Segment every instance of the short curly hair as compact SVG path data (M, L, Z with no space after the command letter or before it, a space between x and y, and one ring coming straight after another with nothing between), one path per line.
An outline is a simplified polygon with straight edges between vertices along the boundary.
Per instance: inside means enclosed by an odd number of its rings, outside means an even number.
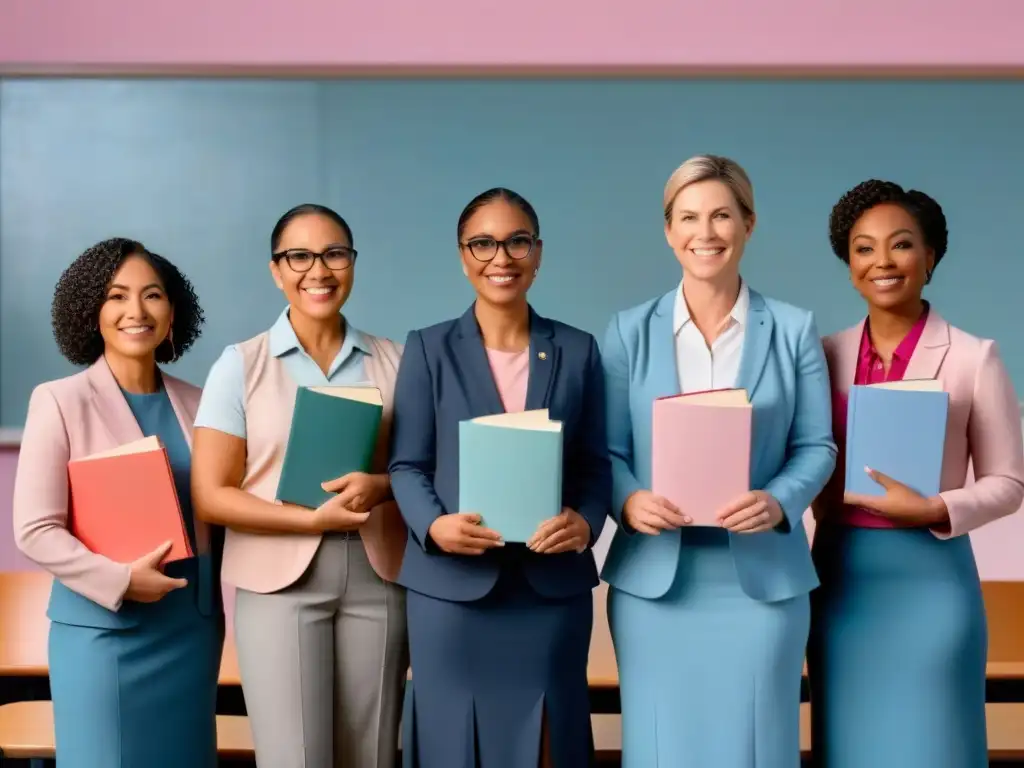
M205 318L191 282L168 260L147 250L141 242L116 236L100 242L87 249L66 268L57 282L51 308L51 320L54 337L61 354L73 364L83 366L94 364L104 354L104 341L99 329L99 317L111 280L127 258L136 255L146 260L160 277L174 312L174 331L173 344L165 340L156 348L156 362L169 363L178 359L198 340Z
M842 262L849 264L849 242L852 229L861 216L870 209L880 204L897 204L915 219L927 246L934 250L934 263L936 267L945 254L948 246L948 230L945 216L939 203L923 192L916 190L905 190L895 182L873 179L858 184L843 195L833 208L829 220L829 234L832 250Z

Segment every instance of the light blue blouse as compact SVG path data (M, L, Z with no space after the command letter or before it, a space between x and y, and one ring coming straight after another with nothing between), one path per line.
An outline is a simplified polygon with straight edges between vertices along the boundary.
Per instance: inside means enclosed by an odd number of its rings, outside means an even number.
M317 364L302 347L291 324L286 307L269 331L269 353L282 360L287 372L298 386L358 385L367 383L363 358L371 353L371 347L364 334L346 322L345 339L326 376ZM238 345L229 345L223 352L211 369L206 380L194 426L210 428L245 439L246 435L244 361Z

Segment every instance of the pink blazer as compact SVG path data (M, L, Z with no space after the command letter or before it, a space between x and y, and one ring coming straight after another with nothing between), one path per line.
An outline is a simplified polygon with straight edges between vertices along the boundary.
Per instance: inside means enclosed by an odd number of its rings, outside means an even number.
M32 393L19 454L13 500L13 526L16 545L28 557L69 588L111 611L118 611L128 585L130 567L89 551L67 528L68 510L68 461L144 437L104 357L78 374L39 385ZM201 389L163 373L164 386L191 448L193 420L199 403ZM209 540L208 527L197 521L196 536L201 550Z
M920 339L903 378L938 378L949 395L950 408L945 439L940 493L949 511L950 531L934 533L942 539L961 535L1018 510L1024 500L1024 453L1020 408L1014 388L993 340L978 338L948 324L932 307ZM845 431L835 413L845 399L835 398L835 393L847 394L854 381L864 322L823 339L832 384L835 438L839 451L834 475L812 506L816 521L826 520L831 511L841 508L844 493ZM974 483L965 487L969 465L973 463Z

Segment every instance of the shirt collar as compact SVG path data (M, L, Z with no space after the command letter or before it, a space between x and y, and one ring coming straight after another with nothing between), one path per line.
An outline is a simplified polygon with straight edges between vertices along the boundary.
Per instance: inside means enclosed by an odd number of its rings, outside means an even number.
M726 329L734 324L743 326L746 322L750 304L750 290L745 281L741 280L741 285L737 299L725 323ZM673 316L673 333L678 334L691 320L689 310L683 295L681 282L676 292Z
M926 326L930 309L929 303L924 301L923 312L907 334L894 350L892 354L893 358L907 363L914 353ZM870 339L869 320L865 319L861 342L860 355L861 359L871 358L872 359L880 357Z
M288 353L302 348L289 319L289 308L285 307L269 331L269 351L275 357L280 357ZM338 360L345 360L355 348L366 354L372 354L370 345L363 333L354 327L343 317L346 327L345 339L338 356Z

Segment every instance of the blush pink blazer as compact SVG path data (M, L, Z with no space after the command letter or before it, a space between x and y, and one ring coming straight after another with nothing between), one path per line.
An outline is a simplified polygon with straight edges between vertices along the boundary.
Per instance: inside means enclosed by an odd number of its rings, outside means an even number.
M37 386L31 396L19 454L13 498L13 526L16 545L31 560L41 566L71 590L112 611L118 611L129 582L130 567L89 551L68 529L68 461L143 438L143 434L104 357L83 372ZM193 423L200 397L199 388L163 373L164 385L191 449ZM196 535L201 551L209 540L208 528L197 520Z
M920 339L905 372L904 379L938 378L949 395L949 412L939 493L949 510L950 530L934 532L937 537L947 538L964 534L1018 510L1024 500L1024 453L1020 408L1014 388L994 341L978 338L948 324L932 307ZM853 384L864 325L864 320L855 326L823 339L833 392L846 395ZM823 521L841 508L844 491L845 451L845 420L833 414L835 438L839 451L835 473L812 507L816 520ZM969 465L973 465L974 483L965 487ZM846 399L833 396L833 409L840 408Z

